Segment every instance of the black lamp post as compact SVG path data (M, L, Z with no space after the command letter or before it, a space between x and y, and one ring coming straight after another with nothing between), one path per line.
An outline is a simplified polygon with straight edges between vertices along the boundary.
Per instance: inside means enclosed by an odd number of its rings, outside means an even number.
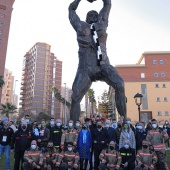
M142 99L143 95L138 93L137 93L134 97L136 105L138 106L139 118L139 122L140 120L140 106L142 103Z

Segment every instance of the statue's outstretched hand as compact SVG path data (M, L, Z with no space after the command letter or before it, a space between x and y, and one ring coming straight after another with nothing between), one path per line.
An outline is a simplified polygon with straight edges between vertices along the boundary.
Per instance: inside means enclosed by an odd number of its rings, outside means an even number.
M95 0L86 0L89 1L91 4L93 1L97 1Z

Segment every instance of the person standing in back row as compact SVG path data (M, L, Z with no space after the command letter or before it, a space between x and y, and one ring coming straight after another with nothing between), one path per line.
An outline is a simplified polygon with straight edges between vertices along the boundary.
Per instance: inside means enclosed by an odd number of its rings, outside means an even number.
M10 146L12 138L14 133L13 129L9 127L9 124L8 117L5 116L2 118L3 126L0 130L0 158L2 154L4 151L5 157L5 162L6 170L9 170L10 168L10 152L11 148Z

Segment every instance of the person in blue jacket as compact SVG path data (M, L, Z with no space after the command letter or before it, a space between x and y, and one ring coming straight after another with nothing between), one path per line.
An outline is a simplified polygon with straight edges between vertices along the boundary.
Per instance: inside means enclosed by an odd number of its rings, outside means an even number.
M82 125L82 130L80 131L78 135L77 148L79 153L80 159L80 170L86 170L88 163L88 161L90 161L91 154L92 140L91 132L87 129L87 125L85 124ZM84 163L85 161L85 165Z

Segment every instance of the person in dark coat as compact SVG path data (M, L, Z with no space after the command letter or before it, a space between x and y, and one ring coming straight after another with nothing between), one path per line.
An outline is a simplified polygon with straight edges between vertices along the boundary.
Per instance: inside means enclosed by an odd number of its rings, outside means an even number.
M109 140L109 144L111 140L112 141L116 142L116 136L115 129L114 128L109 125L111 125L110 120L106 120L105 124L105 128L103 129L106 129L108 133L110 139Z
M93 147L94 151L94 168L95 170L99 170L99 165L100 161L99 160L99 156L102 150L108 145L110 138L108 133L107 130L102 127L102 121L100 120L98 120L96 126L97 124L97 128L95 128L92 134Z
M116 146L117 144L116 148L119 148L119 143L120 137L122 130L122 123L123 122L119 121L117 123L117 128L115 129L116 139Z
M138 150L142 149L142 142L145 138L146 140L147 132L148 132L145 128L145 122L139 122L138 129L136 132L135 136L136 140L136 150Z
M135 151L134 149L130 147L130 142L131 141L127 140L126 139L125 144L120 150L120 155L122 158L122 162L121 166L123 170L134 170L135 166Z
M12 152L14 149L15 153L14 156L15 160L14 165L14 169L12 170L19 170L20 162L21 161L23 165L23 158L25 150L29 149L31 144L31 141L35 139L35 137L32 131L33 130L28 129L27 126L27 122L25 121L24 120L21 124L21 125L18 130L14 133L11 143L11 148ZM23 169L22 166L21 169Z
M79 133L78 135L77 148L79 153L80 159L80 170L86 170L88 164L88 160L90 163L91 157L91 153L90 153L92 145L92 139L91 132L87 129L87 125L85 124L83 124L82 129ZM83 162L85 162L85 164L83 167Z
M56 121L56 125L55 126L51 128L50 135L50 141L52 141L55 148L58 149L60 148L61 140L62 133L63 131L61 119L57 119Z

